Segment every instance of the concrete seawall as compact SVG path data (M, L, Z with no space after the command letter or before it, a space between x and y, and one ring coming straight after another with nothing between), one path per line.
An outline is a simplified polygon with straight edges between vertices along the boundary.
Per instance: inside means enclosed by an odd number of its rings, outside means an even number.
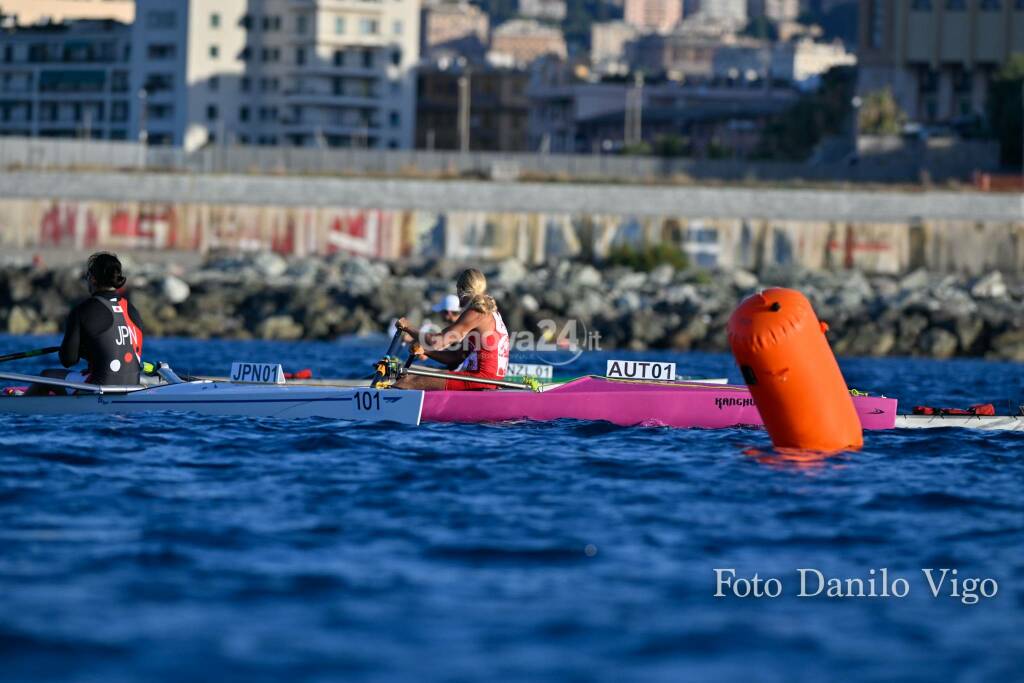
M918 269L979 275L995 269L1010 274L1024 274L1024 200L1020 195L961 192L915 192L521 183L128 173L40 172L20 171L0 175L0 247L7 249L143 249L156 251L267 250L294 256L349 253L373 259L438 258L466 261L491 261L512 258L535 265L553 259L601 259L615 244L669 242L677 244L698 267L760 270L775 266L821 270L856 269L871 273L899 274Z
M269 205L296 207L340 207L401 210L519 212L587 214L626 214L636 216L683 216L697 218L737 218L825 221L896 222L919 220L1024 221L1024 198L1019 195L942 191L906 192L850 190L753 189L732 187L682 187L597 184L288 177L141 173L24 171L0 174L0 197L208 204Z

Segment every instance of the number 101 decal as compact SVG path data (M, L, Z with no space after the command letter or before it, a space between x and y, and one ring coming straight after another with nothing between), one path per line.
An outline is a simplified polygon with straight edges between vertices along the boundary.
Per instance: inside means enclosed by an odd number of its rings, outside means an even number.
M362 392L355 392L354 399L357 410L362 411L379 411L381 408L381 401L379 392L362 391Z

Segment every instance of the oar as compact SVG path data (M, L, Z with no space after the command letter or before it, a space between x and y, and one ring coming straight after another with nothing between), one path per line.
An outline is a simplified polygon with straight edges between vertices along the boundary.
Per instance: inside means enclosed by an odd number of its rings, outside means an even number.
M145 390L146 386L136 385L98 385L17 373L0 372L0 380L13 381L71 389L96 394L125 394Z
M402 370L409 375L468 381L473 383L491 385L499 387L511 389L541 391L542 387L539 382L534 381L525 383L519 383L507 381L472 377L473 376L461 375L419 366L408 366Z
M61 347L48 347L44 348L28 351L9 354L0 356L0 362L12 361L17 360L31 358L58 352Z
M376 370L370 382L370 387L375 388L380 381L385 378L387 367L387 361L393 358L401 346L403 331L397 328L383 360L377 363Z

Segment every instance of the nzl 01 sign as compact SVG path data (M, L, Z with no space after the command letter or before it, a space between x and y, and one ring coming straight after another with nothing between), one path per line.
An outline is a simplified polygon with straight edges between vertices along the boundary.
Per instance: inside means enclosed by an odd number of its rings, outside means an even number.
M507 373L509 375L519 377L530 377L549 380L553 378L553 367L550 365L534 364L510 363Z
M659 362L616 360L608 360L606 374L607 378L668 381L676 381L676 364L671 362Z
M286 384L282 366L278 364L235 362L231 368L230 381L235 382L261 383L268 384Z

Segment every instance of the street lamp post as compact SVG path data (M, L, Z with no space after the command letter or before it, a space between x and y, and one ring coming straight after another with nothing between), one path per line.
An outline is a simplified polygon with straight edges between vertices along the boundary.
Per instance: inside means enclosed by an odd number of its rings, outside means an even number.
M140 102L139 125L139 130L138 139L140 143L144 145L148 144L147 117L147 105L148 93L145 88L141 88L138 93L138 97Z
M859 115L863 102L861 96L854 96L851 100L852 115L851 130L852 156L850 157L851 161L855 161L859 160Z
M461 153L468 153L470 146L470 86L471 88L470 76L468 70L458 77L458 90L459 94L458 115L459 148Z

